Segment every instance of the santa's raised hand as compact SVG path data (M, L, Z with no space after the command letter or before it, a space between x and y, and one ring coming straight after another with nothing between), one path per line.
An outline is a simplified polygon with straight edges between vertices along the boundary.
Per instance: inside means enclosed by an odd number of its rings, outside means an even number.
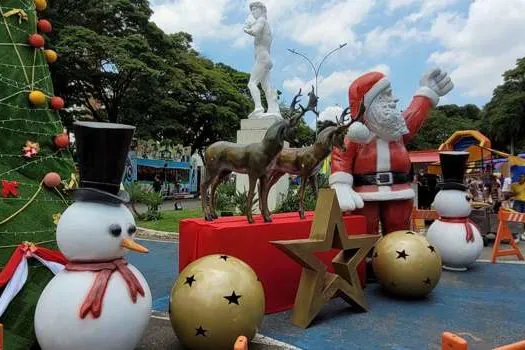
M445 96L447 94L455 87L449 75L444 71L439 68L433 68L424 74L420 81L421 90L425 90L426 94L431 95L435 105L439 101L439 97Z

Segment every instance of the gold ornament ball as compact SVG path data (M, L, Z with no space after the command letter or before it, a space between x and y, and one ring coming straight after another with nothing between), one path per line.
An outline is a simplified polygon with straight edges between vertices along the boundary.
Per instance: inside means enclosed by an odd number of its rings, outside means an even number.
M171 292L169 313L173 329L183 345L190 349L231 350L238 336L244 336L251 340L255 335L262 322L265 309L265 300L263 286L250 266L238 259L228 255L209 255L191 263L181 272Z
M47 1L45 0L34 0L34 3L37 11L44 11L47 7Z
M441 258L438 251L429 243L425 237L411 231L397 231L386 235L375 245L372 261L374 272L380 285L389 292L399 297L416 298L423 297L429 294L435 287L438 283L441 275Z
M29 95L29 99L32 104L35 105L42 105L46 103L46 98L45 94L40 91L32 91Z
M44 50L44 55L48 63L52 64L53 63L57 61L58 57L57 53L53 50L49 49L45 49L47 50Z

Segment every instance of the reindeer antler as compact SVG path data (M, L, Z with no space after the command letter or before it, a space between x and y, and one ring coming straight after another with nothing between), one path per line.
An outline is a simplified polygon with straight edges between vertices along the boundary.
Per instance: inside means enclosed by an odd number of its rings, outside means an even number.
M339 126L344 126L352 124L350 123L349 123L345 125L345 122L348 121L349 117L348 119L347 117L351 109L350 107L346 107L342 112L340 116L338 117L336 117L336 121Z
M300 97L302 96L301 91L302 93L302 89L299 89L299 91L294 97L290 106L290 109L292 113L296 110L296 106L300 101Z
M299 104L300 112L300 113L295 116L291 118L291 123L296 124L309 110L317 115L319 115L319 114L316 109L318 101L318 97L315 94L315 90L313 86L312 85L312 90L308 93L309 99L309 100L308 104L306 108ZM295 105L297 102L294 97L293 107L294 105L294 111L295 109Z

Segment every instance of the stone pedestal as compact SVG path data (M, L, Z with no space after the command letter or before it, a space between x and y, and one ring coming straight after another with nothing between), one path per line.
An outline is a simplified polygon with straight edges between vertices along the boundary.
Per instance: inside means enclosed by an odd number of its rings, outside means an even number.
M237 131L237 144L248 144L262 141L267 130L277 119L245 119L241 120L241 129ZM286 196L289 184L289 177L286 173L272 188L268 197L268 204L270 211L275 210L282 195ZM247 175L241 174L236 174L236 189L241 192L245 191L247 192L249 188L249 179ZM254 207L254 213L259 213L258 205ZM257 193L257 186L256 189L256 198L258 198ZM284 147L288 147L287 142Z

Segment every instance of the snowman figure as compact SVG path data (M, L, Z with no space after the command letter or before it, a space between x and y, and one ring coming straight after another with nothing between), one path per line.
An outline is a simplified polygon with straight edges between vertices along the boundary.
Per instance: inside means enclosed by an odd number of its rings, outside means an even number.
M152 302L150 289L143 275L123 258L128 250L147 253L147 249L134 241L136 229L134 218L124 203L129 202L129 194L119 189L128 151L134 132L134 127L107 123L77 122L75 131L81 183L75 193L75 201L62 215L57 227L57 244L70 263L52 279L40 296L35 313L35 330L38 341L43 350L91 350L96 349L129 350L135 349L149 322Z
M483 249L483 240L478 228L469 218L472 209L469 200L464 183L464 176L469 152L440 152L440 160L443 177L443 181L440 185L441 189L436 196L432 205L439 215L439 219L434 221L427 231L426 236L431 245L438 249L442 259L444 269L455 271L466 271L479 257Z

